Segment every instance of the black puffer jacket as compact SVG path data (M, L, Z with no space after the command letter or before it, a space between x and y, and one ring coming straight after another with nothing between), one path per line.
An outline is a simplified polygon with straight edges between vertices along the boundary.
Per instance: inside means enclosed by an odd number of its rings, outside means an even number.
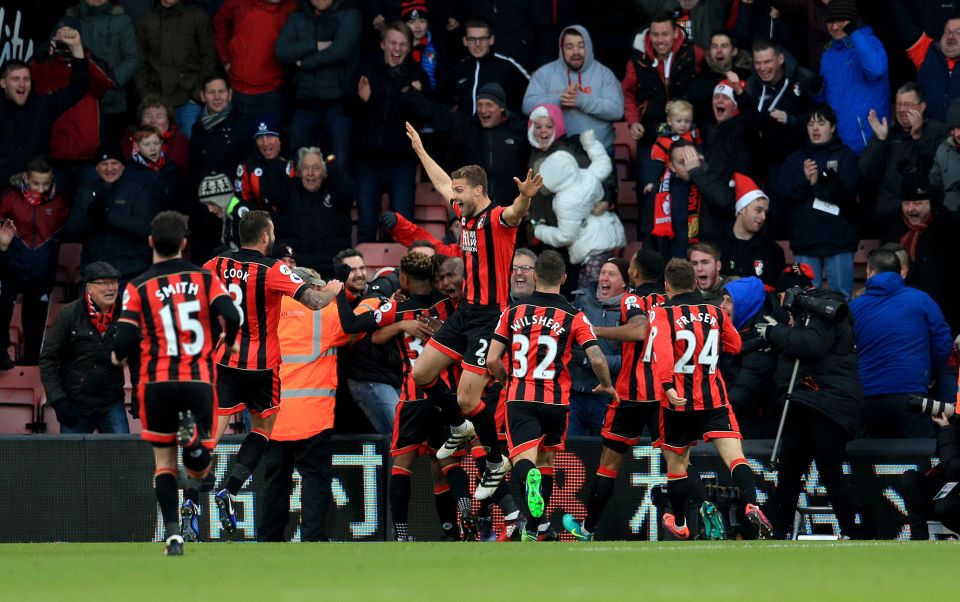
M41 377L48 401L59 412L63 411L62 405L66 403L68 412L86 416L100 415L124 399L124 368L113 366L110 356L113 351L119 313L119 300L115 312L114 320L102 336L93 326L88 315L85 296L62 308L45 339L39 362ZM138 366L130 365L131 378L135 390L138 380ZM137 354L133 354L129 359L138 364Z
M824 414L853 435L857 434L861 420L862 392L857 370L857 357L853 329L849 319L838 324L819 316L813 315L806 324L801 322L792 327L782 322L767 329L767 338L781 354L776 375L776 383L779 396L783 399L787 390L795 360L799 359L800 363L792 399ZM819 289L808 291L809 296L839 303L844 301L843 294L836 291Z
M412 162L416 160L403 124L407 121L417 121L413 125L418 126L420 122L412 111L402 100L404 91L411 87L412 81L418 81L423 89L429 89L429 80L422 68L409 57L399 66L391 67L385 63L381 53L361 68L360 75L368 77L372 95L367 103L353 97L345 104L353 119L353 138L357 159L392 164L404 161ZM352 85L353 90L357 89L356 80Z

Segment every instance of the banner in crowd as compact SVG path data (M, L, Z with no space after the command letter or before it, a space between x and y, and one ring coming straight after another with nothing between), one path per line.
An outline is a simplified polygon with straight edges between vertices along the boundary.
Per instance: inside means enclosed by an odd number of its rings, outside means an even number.
M153 487L153 462L150 446L136 439L119 436L34 436L0 438L0 516L0 542L150 541L159 539L160 529ZM342 541L381 541L390 537L387 486L389 478L388 441L378 437L334 437L332 501L328 524L329 537ZM861 510L860 518L882 539L908 538L903 503L897 488L900 475L909 468L928 469L934 446L932 441L859 441L851 444L845 470ZM613 496L597 528L598 539L656 540L662 537L652 489L665 483L665 464L660 454L648 446L637 446L625 461ZM585 438L568 441L568 450L557 455L554 493L548 510L558 530L563 511L584 517L585 504L601 453L600 440ZM263 475L262 465L239 495L239 524L236 534L222 533L211 493L204 494L201 526L206 540L255 540L262 513ZM412 533L420 540L440 540L443 534L436 514L429 461L422 457L414 471L410 518ZM767 464L771 442L745 442L745 452L758 477L762 503L767 500L776 483L776 474ZM711 445L694 449L693 460L705 480L726 485L726 472ZM216 448L214 470L220 484L238 449L241 438L229 437ZM825 493L814 466L805 484L800 503L826 504ZM295 473L288 533L294 541L299 539L300 479ZM822 534L839 532L833 516L816 516L803 529ZM472 460L465 460L470 475L477 476Z

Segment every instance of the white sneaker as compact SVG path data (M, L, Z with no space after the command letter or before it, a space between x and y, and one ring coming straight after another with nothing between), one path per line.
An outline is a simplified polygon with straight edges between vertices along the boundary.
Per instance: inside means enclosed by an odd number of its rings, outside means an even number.
M510 467L510 463L503 458L499 464L493 466L489 461L473 496L478 500L484 500L492 496L498 487L503 481Z
M459 430L452 429L451 434L438 451L436 455L437 459L445 459L450 457L465 443L472 439L475 435L475 430L471 421L466 420Z

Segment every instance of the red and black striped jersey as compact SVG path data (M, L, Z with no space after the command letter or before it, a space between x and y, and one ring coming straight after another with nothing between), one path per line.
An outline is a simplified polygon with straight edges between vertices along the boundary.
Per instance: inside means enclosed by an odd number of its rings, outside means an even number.
M621 342L621 369L616 384L616 393L621 400L638 401L654 401L658 399L656 391L652 365L649 361L643 361L643 356L645 341ZM623 296L621 304L621 313L620 324L627 324L632 318L640 316L647 320L650 310L654 307L661 305L666 301L666 296L658 293L642 296L636 294L628 293Z
M596 336L590 323L582 312L575 308L561 295L536 292L532 295L514 303L502 313L493 337L507 347L508 371L505 399L509 401L526 401L568 405L571 380L568 367L575 343L585 349L597 344Z
M449 297L438 292L433 292L428 295L414 295L398 304L390 302L384 303L375 313L375 321L380 328L405 320L415 320L422 315L428 315L445 322L455 310L455 305ZM426 342L401 332L395 339L404 362L404 378L401 387L400 401L409 401L426 399L426 394L416 386L412 376L413 365L421 354ZM459 363L454 363L443 370L440 377L455 391L461 368Z
M464 261L463 302L471 304L496 305L505 308L509 302L509 279L516 241L517 228L506 224L502 217L505 208L492 204L472 218L463 217L459 203L452 203L454 212L460 220L461 229L460 242L461 255Z
M214 384L214 337L211 331L211 304L221 296L228 296L228 292L219 279L208 271L180 259L174 259L156 264L127 284L124 291L120 321L132 324L141 330L140 383L196 381Z
M696 293L678 294L662 306L653 308L650 315L650 328L644 357L651 357L661 405L677 410L688 411L711 409L728 405L728 398L724 381L718 367L720 353L737 354L741 348L741 338L729 317L717 306L704 303L701 296ZM671 406L664 391L672 385L678 396L687 400L685 405L679 408Z
M218 350L218 362L223 365L246 370L263 370L275 368L281 364L281 355L277 331L279 322L281 299L285 295L298 299L309 287L286 264L279 260L267 257L258 251L249 249L241 249L223 254L208 261L204 266L223 282L240 314L241 322L239 334L240 350L239 354L231 354L224 360L224 349Z

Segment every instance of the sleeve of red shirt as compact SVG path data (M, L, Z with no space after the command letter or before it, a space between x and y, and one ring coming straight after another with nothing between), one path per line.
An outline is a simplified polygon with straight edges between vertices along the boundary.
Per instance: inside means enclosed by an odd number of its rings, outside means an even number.
M427 240L433 244L437 253L449 256L459 256L460 252L459 246L454 244L446 244L436 238L427 230L413 223L402 215L397 212L397 225L391 230L391 234L398 243L407 246L418 240Z
M621 313L624 324L636 316L646 316L648 310L646 306L646 300L634 294L624 295L622 302Z
M393 324L397 321L397 304L392 302L388 302L381 305L376 311L375 309L374 319L380 329Z
M652 325L648 337L648 345L652 345L653 354L652 359L652 365L656 380L663 390L674 387L674 370L675 360L673 350L673 343L670 339L670 328L664 311L655 308L651 311L652 317L651 321Z
M209 295L211 303L220 296L226 296L232 298L226 287L220 279L210 269L205 267L207 270L211 272L211 279L209 291Z
M728 319L725 314L720 311L719 319L721 327L721 343L723 352L733 355L739 353L742 347L742 341L739 333L734 326L732 320Z
M511 340L509 330L508 315L510 311L510 307L501 314L493 335L493 338L500 341L505 345L509 346Z
M580 311L574 319L573 324L573 332L576 342L585 350L594 345L598 344L596 335L591 324L584 314Z
M268 269L266 279L266 286L267 290L275 291L292 297L297 300L305 289L310 287L283 262L277 261L273 266Z
M510 231L516 230L520 225L514 226L507 223L503 220L502 215L507 208L504 206L497 206L491 213L491 219L494 223L492 225L502 232L504 228ZM508 236L513 236L512 232Z
M914 65L916 69L920 69L925 60L928 51L934 40L925 33L923 33L919 39L911 46L907 50L908 57Z
M142 309L139 295L136 288L132 283L128 283L123 294L121 314L119 320L125 322L127 322L139 327L141 319L141 313Z

